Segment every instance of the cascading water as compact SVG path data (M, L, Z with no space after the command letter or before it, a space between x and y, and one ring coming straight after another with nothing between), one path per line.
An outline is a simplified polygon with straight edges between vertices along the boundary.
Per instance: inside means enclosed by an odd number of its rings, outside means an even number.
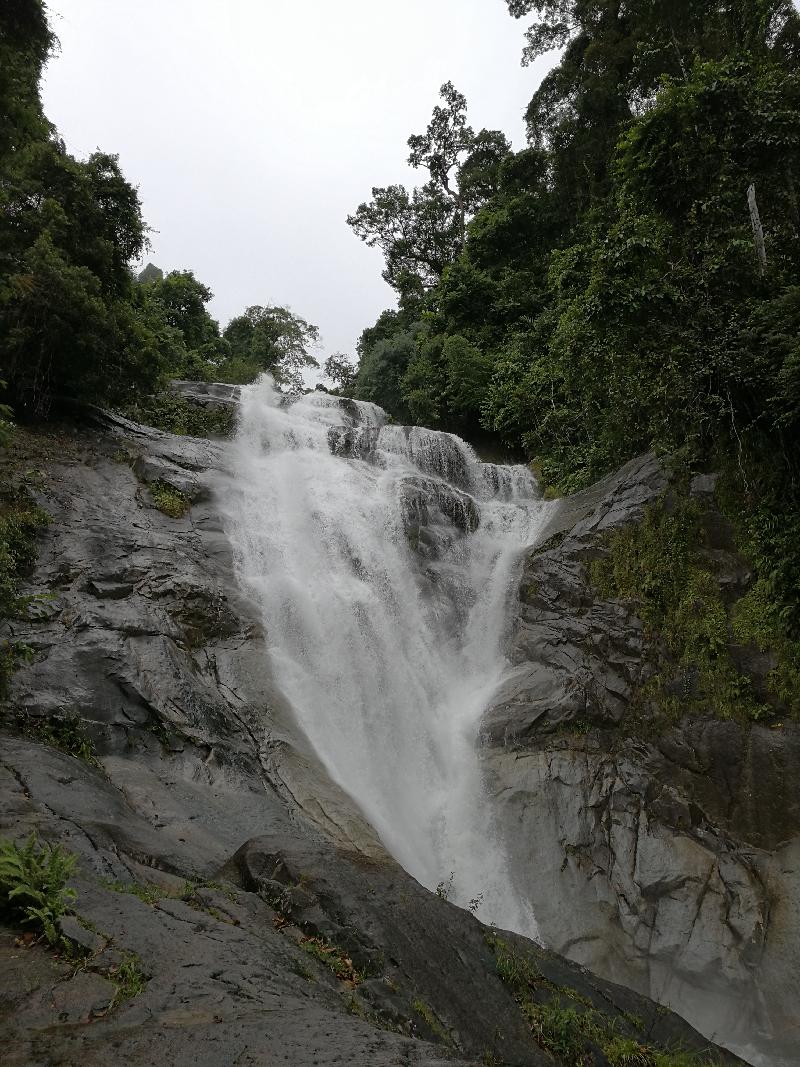
M229 504L229 530L240 580L262 607L273 672L311 744L334 780L353 797L395 858L429 889L444 882L459 905L479 898L479 917L533 935L533 918L514 894L483 786L477 745L479 722L507 667L502 648L512 590L523 548L534 541L547 512L528 469L480 463L469 445L449 434L388 424L385 413L373 404L337 399L319 391L300 398L284 397L264 378L242 390L240 424L234 448L235 480Z

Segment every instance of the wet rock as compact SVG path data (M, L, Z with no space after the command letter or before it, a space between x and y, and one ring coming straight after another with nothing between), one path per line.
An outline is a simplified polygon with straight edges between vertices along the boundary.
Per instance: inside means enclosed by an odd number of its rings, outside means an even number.
M75 915L64 915L59 919L58 924L59 933L68 940L74 950L81 954L95 955L101 952L108 945L108 940L100 935L95 931L82 924Z
M7 709L34 724L68 717L92 743L98 766L31 734L0 733L0 836L22 839L32 830L78 855L76 915L63 918L63 934L91 956L78 974L43 944L18 945L15 930L0 926L0 1034L4 1065L172 1064L183 1067L265 1063L371 1065L501 1062L519 1066L551 1064L497 970L488 932L475 918L423 889L387 856L373 830L308 749L268 671L267 641L254 607L237 589L214 493L226 474L226 445L154 432L116 416L93 413L93 429L75 435L78 458L53 451L42 501L51 516L29 592L58 591L59 610L20 622L15 636L36 648L36 656L14 675ZM619 1013L622 1003L650 1026L658 1013L655 1006L517 938L520 948L559 970L559 983L586 991L602 1010ZM141 457L140 469L196 479L195 506L180 524L144 504L129 457ZM706 1047L700 1035L666 1012L674 1039L693 1049ZM744 906L735 920L746 935L751 916ZM632 799L642 787L632 772L625 781ZM636 801L628 798L620 809L632 819Z
M240 394L240 387L223 383L211 383L176 380L172 380L169 386L171 392L180 397L202 407L211 408L225 408L234 409L238 406Z
M156 482L165 484L191 501L195 502L206 497L209 491L195 473L185 470L167 459L159 456L139 456L134 463L134 470L137 476L144 482L151 484Z
M111 982L99 975L88 972L80 972L70 980L55 987L53 991L52 1005L54 1018L61 1025L86 1024L102 1016L110 1009L117 989Z

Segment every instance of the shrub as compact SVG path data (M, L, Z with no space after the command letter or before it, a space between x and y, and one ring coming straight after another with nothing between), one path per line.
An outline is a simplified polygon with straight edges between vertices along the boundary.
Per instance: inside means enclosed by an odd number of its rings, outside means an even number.
M235 410L229 407L201 407L182 398L165 392L141 399L121 410L124 416L142 424L160 429L173 434L200 437L220 436L229 437L233 435L236 419Z
M7 404L0 403L0 448L7 447L13 436L14 430L13 413L11 408ZM6 382L0 380L0 394L6 389Z
M37 506L24 486L0 490L0 619L16 613L26 603L18 594L23 578L32 570L36 557L36 533L49 522L47 514Z

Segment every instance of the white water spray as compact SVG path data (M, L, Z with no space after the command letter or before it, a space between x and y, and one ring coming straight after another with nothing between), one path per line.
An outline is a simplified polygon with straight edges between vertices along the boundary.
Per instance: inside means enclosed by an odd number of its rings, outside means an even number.
M284 398L266 378L242 390L240 425L234 448L235 484L228 514L239 579L261 606L274 674L312 745L333 779L353 797L395 858L429 889L445 882L453 900L463 906L480 897L479 917L534 936L534 919L514 893L483 785L477 748L479 721L508 666L502 653L509 606L523 548L534 541L547 513L528 469L483 464L463 441L447 433L389 425L380 407L315 393L299 398Z

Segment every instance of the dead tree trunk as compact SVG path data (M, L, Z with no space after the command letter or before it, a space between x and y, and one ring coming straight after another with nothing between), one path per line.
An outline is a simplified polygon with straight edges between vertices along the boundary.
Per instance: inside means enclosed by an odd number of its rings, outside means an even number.
M763 227L762 226L757 202L755 185L751 184L748 189L747 196L755 242L759 263L759 270L761 277L765 276L767 268L767 259Z

